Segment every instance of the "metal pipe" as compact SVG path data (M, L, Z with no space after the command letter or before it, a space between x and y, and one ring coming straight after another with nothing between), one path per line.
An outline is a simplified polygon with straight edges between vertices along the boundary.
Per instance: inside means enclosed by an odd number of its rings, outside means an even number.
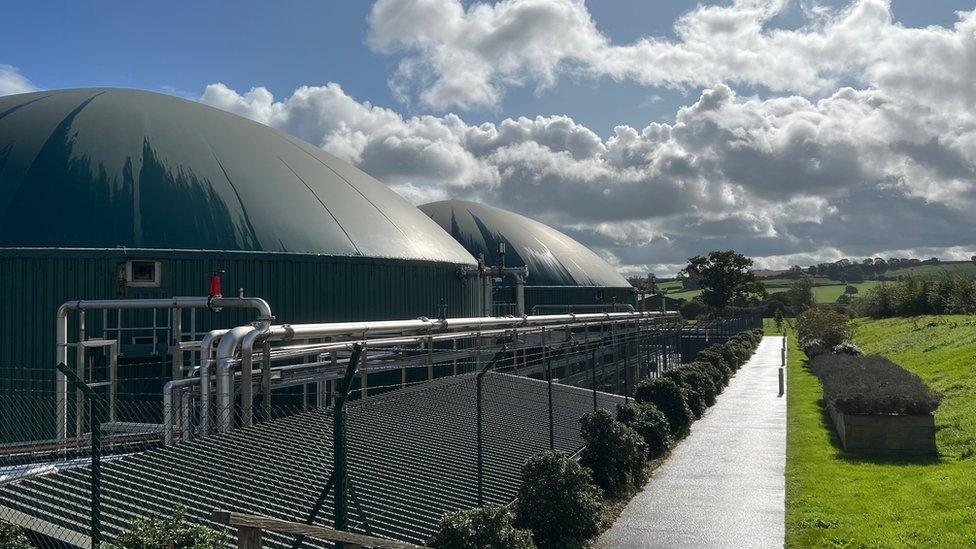
M60 440L67 439L67 413L68 381L66 377L59 371L56 377L56 416L55 437ZM56 352L56 364L67 366L67 310L63 311L59 309L56 324L56 337L57 341Z
M433 319L422 318L413 320L293 325L272 325L263 336L264 341L286 341L298 338L351 336L349 340L315 345L319 351L348 349L355 342L363 343L368 347L415 343L423 341L429 336L436 341L464 338L472 335L461 331L501 334L512 329L522 330L554 325L567 326L581 326L590 323L649 319L662 317L661 313L605 313L483 318ZM369 335L383 336L392 334L417 334L410 336L385 338L368 340ZM242 344L242 362L246 361L253 350ZM308 352L303 346L299 355ZM484 328L497 328L493 332ZM209 342L205 337L203 344Z
M166 383L163 388L164 434L164 442L167 446L173 443L174 417L174 407L176 402L182 402L182 388L192 386L199 381L192 378L183 378L185 379L173 380ZM174 398L174 393L179 393L181 398ZM188 419L184 417L184 422Z
M492 279L490 273L486 271L483 274L481 279L482 283L483 301L482 300L483 305L482 316L487 317L493 316L492 313L493 302L492 287Z
M319 350L347 348L357 343L366 347L423 341L423 334L437 334L427 336L429 340L456 339L463 335L455 332L469 330L485 334L484 328L495 328L501 330L584 323L591 321L607 322L659 317L661 313L644 313L629 312L510 317L480 317L453 319L434 319L422 318L409 320L288 325L270 325L270 320L262 320L253 325L242 326L222 333L215 360L203 360L200 367L201 381L201 413L204 417L202 423L209 425L209 401L210 394L209 369L216 363L217 375L218 429L221 433L233 429L233 417L234 373L236 353L239 343L242 369L242 407L245 411L245 425L249 420L247 412L252 392L253 358L254 346L259 341L284 340L348 336L350 340L322 345ZM390 334L418 334L414 337L368 340L370 335L381 336ZM202 358L207 354L206 350L215 337L204 340Z
M217 385L217 428L220 433L225 433L231 431L233 424L234 386L233 372L235 368L234 361L239 342L246 336L259 329L253 325L235 327L221 337L217 350L217 355L215 360Z
M241 392L241 398L243 425L248 426L252 425L253 379L253 352L255 344L266 337L270 329L273 317L269 316L258 320L251 332L247 333L241 341L241 367L242 371ZM263 364L262 369L262 381L264 378L264 370L268 368L269 364Z
M213 359L213 346L230 330L224 329L210 331L205 335L201 342L199 371L200 395L200 413L201 433L205 436L210 433L211 414L210 410L212 397L211 388L210 372L215 363Z
M515 274L515 284L516 314L519 316L525 316L525 277L523 277L521 273Z
M56 363L67 363L67 317L70 311L101 310L118 310L121 315L121 309L174 308L187 308L191 309L211 307L254 308L259 311L259 318L272 317L270 305L263 299L254 297L236 298L212 297L174 297L162 299L121 299L99 300L76 300L65 302L58 308L56 323ZM60 372L56 376L56 386L57 400L56 404L55 437L61 440L67 438L67 381Z

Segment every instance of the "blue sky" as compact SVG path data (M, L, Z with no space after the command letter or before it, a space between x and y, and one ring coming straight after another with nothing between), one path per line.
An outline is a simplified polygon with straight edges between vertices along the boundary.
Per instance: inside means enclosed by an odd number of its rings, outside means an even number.
M300 86L338 82L352 97L386 107L398 107L386 83L399 58L371 51L366 44L366 19L372 3L364 1L304 1L283 4L267 2L56 2L45 7L33 2L7 2L4 29L0 37L0 62L16 67L41 88L100 86L133 87L199 97L206 85L220 81L239 91L262 85L280 97ZM640 127L648 122L672 120L677 109L695 99L698 90L673 91L603 78L597 81L566 78L557 86L538 94L533 86L514 87L498 108L454 109L471 122L497 121L506 117L566 114L605 137L617 123ZM603 0L586 3L597 25L616 43L629 43L643 36L673 37L673 21L698 2L630 0ZM896 17L907 25L952 24L954 10L972 8L972 3L959 0L896 0L891 7ZM794 3L776 22L783 26L796 25L799 19L799 3ZM409 114L429 111L413 105L400 110Z
M974 0L743 0L709 3L632 0L380 0L276 3L180 2L7 2L0 42L0 93L64 87L115 86L155 90L201 101L295 134L355 164L416 203L451 197L485 201L538 218L576 237L628 273L677 271L689 256L719 248L743 250L765 268L877 255L968 257L976 250L976 227L969 217L976 197L976 18Z

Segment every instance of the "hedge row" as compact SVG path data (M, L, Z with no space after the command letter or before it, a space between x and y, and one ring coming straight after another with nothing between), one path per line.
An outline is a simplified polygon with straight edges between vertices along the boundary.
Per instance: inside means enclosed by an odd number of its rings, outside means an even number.
M544 451L533 456L522 466L522 480L514 510L504 506L493 505L444 514L439 524L437 532L427 544L432 547L447 549L551 549L569 547L584 547L583 542L601 532L601 492L592 482L592 473L575 460L558 451Z
M811 369L821 382L826 403L838 411L849 414L884 415L890 414L913 415L923 415L935 412L941 401L941 396L930 389L919 377L882 356L856 356L844 354L823 354L810 360Z
M586 540L600 532L601 496L619 496L640 487L646 479L647 460L662 457L676 441L688 434L691 423L710 406L738 368L751 356L762 337L761 329L738 334L724 343L714 345L698 354L695 362L668 370L661 377L642 380L635 388L634 403L618 407L615 414L601 408L580 417L581 433L585 446L578 462L559 452L543 452L530 458L522 468L522 480L514 513L503 507L488 507L445 514L430 545L436 547L502 549L585 547Z
M713 345L698 353L694 362L676 367L663 373L661 377L645 379L636 386L634 398L638 405L651 405L659 410L666 417L671 438L678 440L687 435L694 420L702 416L708 406L714 404L717 396L729 382L733 374L751 357L762 338L762 330L754 330L738 334L725 342ZM649 447L657 447L661 441L646 441Z

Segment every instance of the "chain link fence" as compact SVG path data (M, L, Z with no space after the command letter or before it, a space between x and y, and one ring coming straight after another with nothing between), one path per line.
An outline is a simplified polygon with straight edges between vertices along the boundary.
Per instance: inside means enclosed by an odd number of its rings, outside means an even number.
M250 399L245 395L238 357L231 402L219 403L216 380L201 383L201 368L208 363L196 343L188 342L177 363L171 353L134 357L102 343L80 344L62 368L68 385L59 392L51 367L22 371L23 381L50 379L36 391L0 395L4 425L19 424L0 445L0 522L14 525L36 547L114 545L142 519L185 512L186 521L233 535L210 517L215 510L228 510L424 544L445 512L491 503L510 504L516 495L522 462L536 452L553 448L574 455L582 449L577 420L595 407L612 408L629 400L635 384L692 358L700 348L761 325L761 319L749 317L690 323L669 320L571 323L534 329L484 331L453 339L432 337L406 342L339 342L325 338L289 341L262 349L255 360ZM331 543L270 532L263 541L267 547L326 547ZM170 386L170 400L163 399L174 371L187 381Z

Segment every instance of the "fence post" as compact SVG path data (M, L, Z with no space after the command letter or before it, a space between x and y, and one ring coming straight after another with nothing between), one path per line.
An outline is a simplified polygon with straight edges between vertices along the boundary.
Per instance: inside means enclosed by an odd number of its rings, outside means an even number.
M100 499L100 475L101 439L101 411L98 403L99 398L95 391L74 372L62 362L55 367L64 375L71 386L88 400L88 406L91 424L91 462L90 485L91 494L90 501L90 529L91 547L96 548L100 546L101 538ZM82 411L79 407L77 413L80 417Z
M549 449L554 451L554 414L553 395L551 365L551 356L548 350L548 331L544 328L542 329L543 341L543 360L545 361L548 399L548 416L549 438Z
M625 404L629 404L629 379L630 375L629 364L629 356L630 356L627 338L625 336L624 341L623 357L624 359L624 388Z
M483 482L483 429L482 425L483 421L482 403L483 397L483 377L496 363L499 358L495 357L476 375L476 447L477 459L476 463L477 485L477 498L479 507L484 505Z
M348 483L346 433L346 416L345 405L349 391L364 349L361 344L355 344L347 367L346 374L341 383L333 411L333 441L335 492L334 519L335 529L345 531L348 527ZM336 544L337 548L342 549L344 545L340 542Z
M598 407L597 395L596 372L596 353L595 348L591 350L591 384L593 404L593 410L595 411Z

